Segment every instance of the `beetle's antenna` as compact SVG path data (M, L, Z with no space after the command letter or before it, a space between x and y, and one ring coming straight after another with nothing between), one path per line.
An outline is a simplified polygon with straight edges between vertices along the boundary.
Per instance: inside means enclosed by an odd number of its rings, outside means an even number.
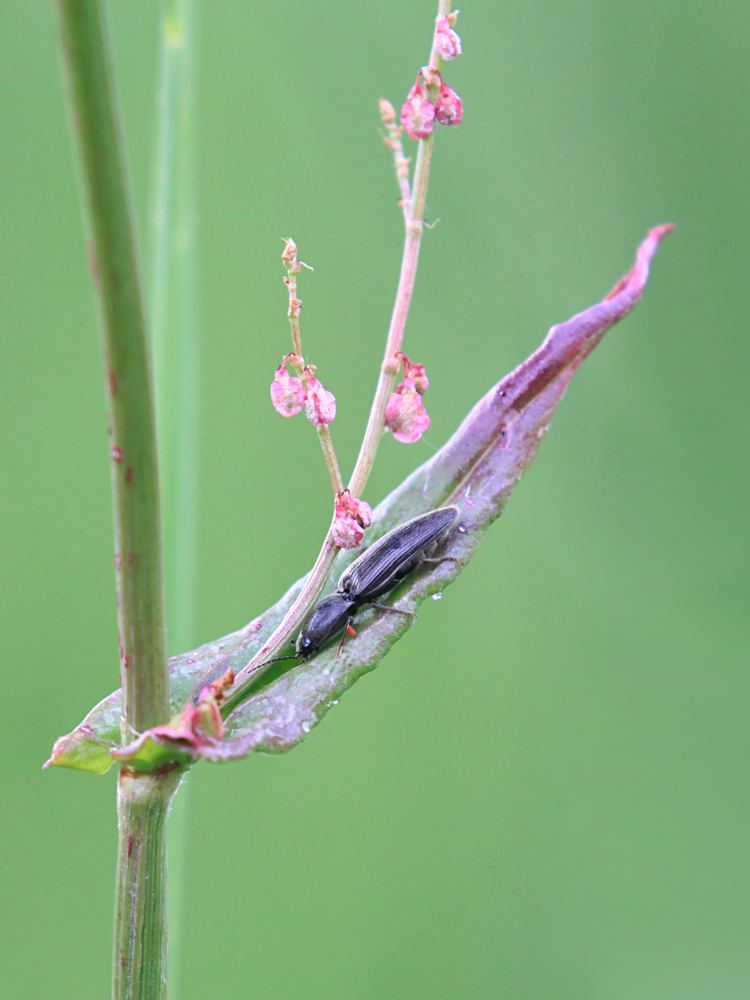
M263 662L257 665L256 669L277 662L288 660L301 658L301 654L295 653L295 654L279 657L273 658Z

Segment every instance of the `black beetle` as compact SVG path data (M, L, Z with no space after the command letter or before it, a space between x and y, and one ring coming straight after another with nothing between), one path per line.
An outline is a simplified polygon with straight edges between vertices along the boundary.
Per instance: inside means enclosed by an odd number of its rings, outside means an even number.
M431 511L416 517L391 530L360 555L341 575L335 592L323 599L311 612L303 624L295 645L296 655L307 659L316 654L326 642L346 628L352 634L351 622L355 614L366 604L386 610L399 611L377 603L377 598L386 594L428 557L454 522L458 514L458 507L450 506Z

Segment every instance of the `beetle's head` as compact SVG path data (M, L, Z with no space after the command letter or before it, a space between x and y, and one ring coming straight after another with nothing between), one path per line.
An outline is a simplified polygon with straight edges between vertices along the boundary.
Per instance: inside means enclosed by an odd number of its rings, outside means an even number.
M306 659L315 654L320 647L311 636L307 634L303 631L299 636L296 642L295 647L297 654Z

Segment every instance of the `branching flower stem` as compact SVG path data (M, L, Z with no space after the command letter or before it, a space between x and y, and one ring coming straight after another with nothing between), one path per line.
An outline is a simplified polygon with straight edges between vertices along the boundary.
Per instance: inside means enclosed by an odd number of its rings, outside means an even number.
M423 218L434 139L433 134L419 142L410 201L405 219L405 240L399 282L386 344L385 354L362 446L348 487L353 497L361 497L373 466L384 425L386 404L392 392L399 365L398 353L401 347L415 280L424 224ZM333 541L330 527L316 562L299 595L279 626L252 659L241 671L223 709L225 717L246 698L252 686L263 671L266 662L281 653L299 629L311 607L320 596L329 577L338 548ZM442 61L437 49L437 40L434 34L426 76L427 87L435 88ZM439 0L437 18L446 17L450 8L449 0Z
M90 258L103 333L108 405L115 536L115 557L123 698L122 727L124 740L169 720L169 691L155 421L151 370L137 252L102 0L58 0L61 34L75 136L81 168L90 234ZM119 836L113 986L114 1000L163 1000L166 994L166 943L167 931L165 819L181 774L179 769L160 775L122 769L118 797Z
M297 275L302 267L313 270L309 265L297 260L295 243L290 239L287 243L282 259L288 266L285 282L289 292L289 305L288 310L294 353L289 359L297 374L307 389L311 369L304 364L299 318L302 304L297 297ZM328 424L321 424L316 427L334 492L334 497L343 490L343 482Z

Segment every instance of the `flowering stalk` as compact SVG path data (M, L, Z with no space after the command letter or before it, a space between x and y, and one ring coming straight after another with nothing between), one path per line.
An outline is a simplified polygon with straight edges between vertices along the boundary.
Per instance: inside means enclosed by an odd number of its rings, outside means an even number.
M419 142L408 214L405 213L405 240L399 282L386 345L385 354L362 446L348 487L351 497L361 497L373 465L385 423L385 412L400 365L400 351L415 280L423 227L423 219L434 137L431 133L428 138ZM319 598L328 579L339 547L334 540L336 512L316 561L297 598L276 630L241 671L223 709L225 716L246 698L250 689L261 674L267 661L278 656L301 626L311 606ZM439 0L437 18L426 75L430 97L438 101L440 85L439 73L442 63L440 28L448 14L450 0Z
M299 319L302 304L297 297L297 276L302 266L314 270L297 259L297 247L292 239L287 239L282 257L288 276L284 279L289 291L289 304L288 311L294 351L283 360L290 362L296 372L296 376L304 390L304 400L308 417L316 427L334 492L336 496L343 490L343 482L328 425L335 416L335 399L331 393L324 389L314 375L315 367L305 365L302 349ZM285 415L291 415L299 410L294 409L286 413L277 404L272 385L272 399L276 408ZM276 375L283 377L280 367Z
M373 465L385 421L385 412L399 366L399 355L414 286L423 230L423 217L435 134L431 133L427 138L419 141L408 217L405 221L406 232L399 283L388 335L383 363L364 438L354 470L348 486L354 496L359 496L363 491ZM426 75L429 80L433 80L432 89L438 86L437 81L443 58L440 53L440 41L438 28L447 15L450 4L445 0L439 0L438 18Z

